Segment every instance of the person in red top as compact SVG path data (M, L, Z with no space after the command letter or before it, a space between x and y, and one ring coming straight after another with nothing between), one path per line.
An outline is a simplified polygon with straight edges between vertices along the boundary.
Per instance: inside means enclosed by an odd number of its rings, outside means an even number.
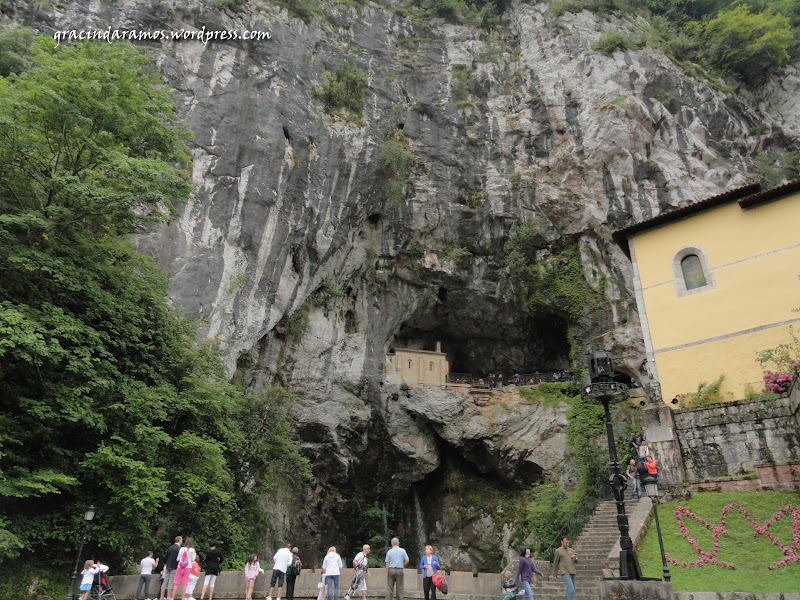
M651 454L647 460L648 461L644 464L648 474L652 476L655 479L657 479L658 472L656 463Z

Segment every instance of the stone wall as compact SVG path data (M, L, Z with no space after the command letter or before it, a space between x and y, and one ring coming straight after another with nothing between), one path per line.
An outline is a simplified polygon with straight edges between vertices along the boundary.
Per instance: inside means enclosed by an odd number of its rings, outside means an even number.
M663 487L674 490L688 486L691 492L703 489L714 489L719 491L761 489L797 489L800 484L800 388L796 385L789 396L770 403L744 400L699 407L673 410L661 403L652 403L643 410L647 439L659 465L659 479ZM723 481L713 481L718 478L727 478Z
M758 401L736 401L704 407L681 409L674 412L676 431L682 452L687 480L691 482L755 472L757 465L768 463L783 463L800 459L800 422L798 412L800 393L795 392L791 397L779 399L770 404Z
M471 572L451 571L447 576L450 595L455 595L461 600L484 599L488 597L495 598L499 596L500 584L500 575L495 573L479 573L475 575ZM214 593L214 599L243 599L244 585L243 573L238 571L227 571L221 573L216 582ZM318 593L317 585L322 573L319 569L305 569L296 580L295 591L295 599L316 598ZM109 581L118 599L123 600L133 599L139 579L139 575L111 576ZM422 578L418 570L404 569L404 598L423 598ZM382 568L372 568L367 583L369 597L385 597L386 589L386 570ZM257 577L253 597L258 598L265 598L269 585L270 570ZM352 580L353 568L341 569L339 598L344 597ZM151 581L150 592L151 596L158 597L158 580L155 576ZM199 599L204 577L202 573L193 595Z

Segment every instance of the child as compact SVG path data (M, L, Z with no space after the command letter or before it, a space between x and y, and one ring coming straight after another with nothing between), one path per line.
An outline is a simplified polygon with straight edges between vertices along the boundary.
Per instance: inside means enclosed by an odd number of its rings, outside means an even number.
M85 562L83 571L81 573L82 578L79 590L84 593L81 595L82 600L87 600L93 583L95 574L99 572L99 567L91 558Z
M246 584L245 591L245 600L252 600L252 595L254 587L255 581L259 574L264 572L264 570L260 568L257 555L253 554L248 560L244 568L244 572Z
M516 594L514 590L515 586L513 579L509 571L505 570L502 574L501 583L501 600L514 600Z
M197 559L196 555L192 564L191 564L189 576L188 583L186 587L185 596L186 600L193 600L193 592L199 578L201 572L201 568Z

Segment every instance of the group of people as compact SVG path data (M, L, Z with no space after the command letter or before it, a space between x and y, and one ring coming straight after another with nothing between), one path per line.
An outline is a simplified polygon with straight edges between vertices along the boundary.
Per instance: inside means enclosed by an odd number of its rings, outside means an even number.
M281 600L281 595L284 584L286 585L286 600L293 600L296 579L302 568L302 562L299 556L299 549L288 544L278 550L273 557L273 567L270 580L270 586L267 596L267 600L272 600L273 592L276 592L276 600ZM264 573L259 563L257 554L253 554L249 558L244 568L245 586L245 600L251 600L256 580L259 574Z
M501 600L514 600L514 591L522 584L523 594L523 600L534 600L531 586L533 575L543 576L542 572L538 569L531 558L531 550L527 545L520 548L520 554L516 573L513 579L503 576ZM575 563L578 559L577 555L569 546L569 540L566 536L561 539L562 546L555 551L552 570L562 579L566 587L566 600L574 600L575 593L576 573Z
M188 537L184 543L182 536L176 536L173 543L166 551L162 570L159 600L174 600L179 589L181 599L194 600L193 594L202 570L198 561L198 555L193 538ZM217 541L211 540L205 556L205 577L200 599L203 600L207 591L209 600L213 599L215 583L220 571L220 564L222 560L222 553L217 547ZM159 559L153 557L153 552L149 551L146 557L141 560L138 566L140 577L134 600L150 600L150 584L154 570L158 565Z
M633 451L639 459L638 464L636 459L631 458L628 466L626 470L626 474L629 479L630 498L641 498L643 492L642 479L648 475L656 479L658 474L657 464L651 452L644 435L637 430L632 437L632 445Z
M194 540L190 537L184 542L182 536L177 536L165 554L161 580L159 600L174 600L180 590L179 599L194 600L193 594L201 572ZM288 544L275 552L267 600L281 600L282 589L286 586L285 600L293 600L296 579L303 567L298 548ZM409 555L400 545L399 539L394 537L385 558L386 578L386 600L404 600L404 570L409 562ZM564 582L567 588L566 600L574 600L575 588L575 563L578 557L569 547L569 539L562 538L562 547L556 551L553 569ZM320 587L327 587L327 600L339 600L339 578L344 564L335 546L331 546L323 560ZM524 600L533 600L531 585L533 574L543 576L530 557L530 547L522 547L518 567L513 583L504 581L504 592L521 585L524 591ZM419 565L423 578L423 591L425 600L436 600L437 578L441 564L431 545L426 545ZM205 578L199 600L204 600L208 591L208 600L213 600L215 583L220 571L222 553L217 547L217 542L212 540L205 555ZM140 579L135 596L136 600L150 600L150 582L159 561L150 550L139 564ZM368 558L372 548L366 543L352 561L353 568L362 575L354 581L362 599L367 599ZM252 554L244 566L245 600L252 600L256 578L263 573L257 554ZM87 598L93 577L103 566L91 560L84 565L82 584L83 600ZM344 600L351 600L347 594Z

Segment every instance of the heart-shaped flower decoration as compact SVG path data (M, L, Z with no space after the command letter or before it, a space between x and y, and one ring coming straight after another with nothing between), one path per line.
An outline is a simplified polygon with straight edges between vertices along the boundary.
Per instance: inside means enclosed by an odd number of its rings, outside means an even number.
M725 524L729 512L734 508L738 509L754 529L754 535L762 535L768 538L772 543L780 548L785 558L769 566L770 570L782 567L792 562L800 562L798 551L800 544L800 510L795 506L788 504L774 514L762 526L753 518L744 506L738 503L732 503L723 507L720 525L716 526L706 521L685 507L681 506L677 507L674 513L681 532L698 554L699 559L691 562L679 561L666 554L666 559L672 564L684 567L698 567L709 563L728 568L735 568L734 564L718 560L719 542L720 535L728 535ZM710 553L703 549L690 533L684 522L684 517L695 520L712 532L713 548ZM769 530L770 526L790 513L792 517L792 529L793 533L791 545L785 547Z

